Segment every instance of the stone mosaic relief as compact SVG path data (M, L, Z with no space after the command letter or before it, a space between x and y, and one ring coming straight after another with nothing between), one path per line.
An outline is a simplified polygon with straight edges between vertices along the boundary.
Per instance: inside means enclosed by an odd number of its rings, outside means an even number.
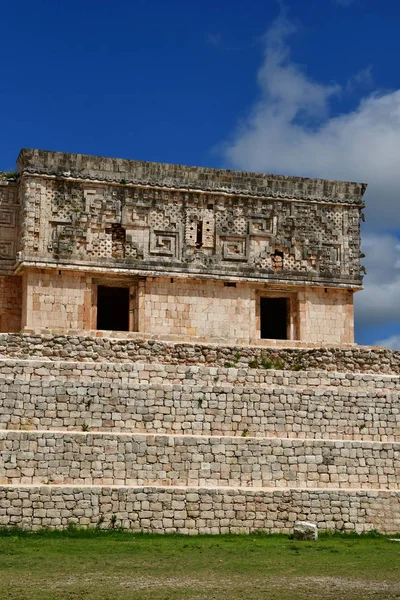
M0 185L0 269L6 268L15 260L16 254L16 244L18 232L18 219L19 213L18 190L17 185Z
M26 191L27 203L24 242L25 253L47 257L105 263L116 261L117 265L144 268L159 267L204 269L221 272L263 276L278 275L287 278L304 274L360 282L359 252L359 210L357 206L257 198L244 198L217 194L175 191L58 180L38 180L32 177Z

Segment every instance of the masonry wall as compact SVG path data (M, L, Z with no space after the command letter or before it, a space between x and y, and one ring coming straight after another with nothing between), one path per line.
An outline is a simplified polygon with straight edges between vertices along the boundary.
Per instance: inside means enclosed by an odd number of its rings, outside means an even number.
M15 276L0 276L0 332L17 332L21 330L22 291L22 278Z
M94 277L76 272L52 269L46 270L28 270L23 277L22 327L26 330L34 329L64 332L71 330L96 330L96 285L124 285L131 288L134 298L131 303L135 313L131 321L131 328L145 335L186 340L224 340L240 344L260 342L260 318L259 303L262 296L286 297L290 300L290 323L288 329L289 339L313 343L353 343L353 291L328 288L301 288L298 292L294 286L277 287L237 282L235 287L219 280L204 280L187 278L151 277L139 282L133 278L110 276ZM17 331L21 328L12 323L10 331ZM22 304L13 294L10 301Z
M0 484L40 484L49 483L85 485L146 485L254 487L345 488L398 489L400 474L400 443L387 443L352 441L275 439L261 438L157 435L74 432L1 431L0 436L2 463L0 467Z
M251 278L272 283L330 285L359 289L362 282L359 260L360 231L359 222L365 185L346 182L333 182L237 172L223 172L214 170L127 161L123 164L113 159L101 159L104 169L97 170L98 158L67 155L61 160L57 153L22 151L19 160L20 176L19 183L23 200L22 245L23 249L22 260L30 259L44 266L49 262L124 269L126 273L140 275L189 273L215 279L237 277L245 281ZM144 187L142 177L145 172L152 177ZM79 164L79 168L62 168L61 164Z
M96 362L99 369L121 368L130 370L132 362L151 362L159 365L181 365L182 369L187 365L200 365L230 367L233 378L246 376L247 381L261 381L257 367L262 366L267 377L270 368L279 370L278 383L291 382L296 375L296 371L306 370L318 373L326 371L339 371L343 378L356 377L353 373L364 373L367 382L374 377L373 373L400 374L400 352L383 347L345 346L324 346L302 343L298 346L279 345L270 341L265 345L253 345L243 346L231 344L211 344L195 342L170 342L137 333L112 337L102 336L102 332L89 332L73 333L69 335L49 333L45 334L28 333L0 334L0 356L14 359L45 358L51 361L71 359L85 363ZM290 371L290 379L284 372L285 368ZM104 363L114 363L112 367ZM392 386L390 382L384 385Z
M353 293L351 290L338 290L326 288L312 288L299 292L300 335L300 339L313 343L354 343L354 322Z
M53 270L48 272L31 270L25 273L23 283L24 304L23 327L29 328L52 329L58 330L70 328L77 330L91 329L91 318L92 296L91 279L83 275Z
M261 296L281 296L291 298L289 334L291 339L314 343L354 343L353 291L325 288L302 288L298 291L292 286L277 288L238 283L233 287L229 287L222 281L215 281L177 278L147 278L145 286L145 322L143 332L165 336L178 335L186 338L197 337L205 340L214 338L231 340L237 343L250 343L260 340L260 321L258 304Z
M74 337L70 346L97 350L102 362L35 360L0 360L0 524L35 529L42 527L66 527L70 522L85 526L109 528L112 523L134 531L196 533L248 532L257 530L290 532L296 519L314 520L322 530L398 532L400 525L400 505L399 376L370 373L281 371L262 368L173 364L161 361L170 359L193 360L195 345L169 344L169 353L163 354L163 343L140 341L140 351L147 353L148 362L107 363L102 351L119 340ZM226 350L203 346L204 356L216 361ZM28 336L9 335L10 349ZM377 351L376 360L382 365L389 355ZM349 359L355 350L336 349ZM47 336L40 339L66 340L65 336ZM124 346L112 346L115 352L124 354ZM335 348L325 350L335 357Z
M227 338L236 340L247 341L256 335L255 326L256 309L255 304L255 291L250 285L238 283L236 287L226 287L222 281L174 278L147 278L145 288L145 327L143 331L161 336L178 335L186 337L194 336L204 338Z
M226 368L186 368L139 363L121 371L118 365L99 365L68 362L49 365L49 362L0 361L0 429L19 430L59 430L129 432L164 434L266 437L387 441L396 441L400 436L400 381L398 377L374 376L368 381L362 375L340 379L336 373L318 375L305 372L285 373L280 376L259 370L247 376Z
M7 275L13 272L16 256L19 249L20 215L20 207L18 186L14 177L7 179L6 174L0 173L0 275Z
M94 487L54 486L46 486L9 488L0 486L0 525L17 525L29 530L36 530L44 527L65 528L71 523L84 527L97 527L108 529L112 526L111 518L115 518L114 526L132 530L153 533L209 534L244 533L259 531L291 533L296 520L306 520L316 523L320 530L341 531L362 533L374 530L393 533L400 531L400 491L344 491L272 489L266 490L237 490L144 487L138 488L114 487Z

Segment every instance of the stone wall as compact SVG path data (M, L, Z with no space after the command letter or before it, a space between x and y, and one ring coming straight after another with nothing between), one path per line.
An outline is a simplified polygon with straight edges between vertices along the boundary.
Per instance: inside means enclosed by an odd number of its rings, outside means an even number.
M289 348L157 342L133 335L119 339L75 335L0 334L0 525L16 524L30 529L67 526L71 521L81 526L110 527L112 522L135 531L202 533L265 531L290 531L296 519L315 520L321 529L396 533L400 526L400 406L399 353L387 349L348 347Z
M344 373L387 373L400 374L400 351L394 351L387 348L355 346L343 347L338 346L292 347L268 346L222 345L202 343L174 343L145 338L142 333L112 338L99 337L97 334L84 336L79 333L70 335L44 334L24 334L0 334L0 356L14 358L23 358L46 357L50 360L65 359L94 362L115 362L120 363L143 362L154 362L158 363L240 367L253 369L257 366L274 369L336 371Z
M167 434L265 437L394 441L400 437L400 378L395 376L342 375L335 373L284 372L280 375L273 371L217 368L167 366L138 363L122 367L116 364L60 363L12 361L0 361L0 429L22 430L78 430Z
M256 313L254 288L245 284L238 284L238 287L225 287L223 281L205 281L176 278L172 280L168 278L148 278L145 285L144 312L145 323L143 331L162 337L172 335L194 336L208 338L222 338L228 336L232 339L246 341L256 337L256 327L255 323Z
M41 484L48 483L84 485L137 485L254 487L331 488L398 489L400 472L400 443L387 443L352 441L276 439L262 438L191 436L73 432L0 431L0 441L3 463L0 467L0 484Z
M36 529L44 527L66 527L70 522L83 526L111 527L113 523L137 531L196 533L267 531L290 531L296 519L316 521L321 529L397 532L400 524L399 479L400 472L399 409L400 377L393 374L282 370L249 367L241 356L239 367L186 364L185 346L171 346L171 355L180 359L169 364L163 350L141 340L140 351L152 349L148 362L96 362L80 361L0 359L0 524ZM7 336L9 348L17 349L25 335ZM79 346L83 340L71 337L67 344ZM219 361L217 351L211 360Z
M28 270L23 279L24 301L24 329L42 329L61 332L70 330L96 330L96 297L97 285L101 284L130 287L135 298L131 303L137 308L137 317L130 323L138 332L163 338L171 336L182 339L227 340L240 344L255 343L260 340L260 324L259 305L261 297L286 297L290 303L288 333L290 339L313 343L353 343L353 291L328 288L301 288L295 291L292 286L281 286L277 292L271 287L267 289L259 284L237 283L227 286L224 281L183 278L150 277L139 283L131 278L93 277L72 270Z
M143 360L124 362L107 362L106 360L95 362L77 360L50 360L44 357L33 359L21 359L0 358L0 376L3 383L15 385L31 383L37 386L45 386L55 383L97 383L101 381L105 384L113 384L121 389L125 386L145 385L177 384L199 386L203 389L210 386L238 387L247 386L262 387L263 389L277 387L300 388L311 390L330 390L335 389L341 392L382 390L384 394L400 390L400 377L396 375L374 373L326 371L322 369L312 371L267 369L262 366L249 368L245 365L234 367L230 365L221 366L197 365L153 361L154 356L149 356L149 362Z
M132 183L162 187L203 189L207 191L230 192L236 194L290 198L297 198L305 200L341 202L363 206L362 198L367 184L296 177L210 168L103 157L79 154L56 152L23 148L17 160L20 170L29 173L37 173L50 176L61 175L97 181L101 180L126 184Z
M217 340L223 339L242 344L257 342L261 336L260 297L287 298L288 316L282 307L279 332L264 327L264 337L275 337L312 343L353 343L353 293L361 288L362 278L360 263L360 212L363 207L364 184L265 175L113 159L23 149L18 160L19 174L10 178L0 177L0 274L9 275L15 272L22 276L21 330L43 329L56 332L95 330L96 326L142 332L157 336L179 336L183 339ZM96 319L98 285L130 288L129 325ZM17 319L3 319L0 330L17 331Z
M58 271L48 272L40 272L33 270L26 273L24 277L24 305L26 309L24 313L24 327L31 328L57 329L61 328L72 329L91 329L92 301L91 278L87 279L85 275Z
M290 339L314 343L350 343L354 342L353 321L353 291L337 289L302 288L298 291L289 286L276 291L271 287L267 289L255 284L235 284L237 287L227 287L223 281L203 281L195 279L169 278L147 278L145 285L144 305L145 309L145 322L142 331L165 338L171 335L209 339L227 339L239 343L253 343L260 339L260 322L258 306L261 297L277 296L292 299L290 314L289 335Z
M295 520L306 520L317 523L320 530L356 532L360 533L375 530L394 533L400 531L400 518L399 513L400 493L396 491L371 491L279 490L253 490L143 487L139 488L113 487L102 487L46 486L13 488L0 486L0 525L18 525L30 530L36 530L44 527L65 528L70 524L86 527L97 527L109 529L112 525L111 519L115 516L115 526L139 532L156 533L208 534L245 533L263 530L269 532L291 533Z
M0 332L19 332L21 328L22 292L21 277L13 276L4 276L0 275Z
M353 296L352 291L346 290L336 290L311 288L304 291L299 292L299 324L300 330L298 339L313 343L350 343L354 342L354 319Z

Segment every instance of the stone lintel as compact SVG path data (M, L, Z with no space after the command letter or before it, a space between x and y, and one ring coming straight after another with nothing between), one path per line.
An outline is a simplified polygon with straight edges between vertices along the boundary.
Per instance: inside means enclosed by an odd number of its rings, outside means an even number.
M323 288L337 288L358 291L362 290L362 278L352 282L346 277L337 277L327 278L316 275L312 278L304 278L298 274L291 274L291 278L286 278L274 273L260 277L248 275L246 278L225 272L217 273L188 267L180 265L178 270L170 270L150 264L141 265L123 264L117 267L112 263L101 265L95 264L91 265L84 261L61 260L46 258L46 261L23 259L16 265L14 273L19 275L30 269L63 270L70 272L74 271L80 274L86 273L90 275L98 274L103 275L125 276L130 278L139 279L149 277L168 277L190 279L205 279L218 281L241 282L246 285L256 283L263 284L269 288L275 286L293 286L295 291L301 286Z

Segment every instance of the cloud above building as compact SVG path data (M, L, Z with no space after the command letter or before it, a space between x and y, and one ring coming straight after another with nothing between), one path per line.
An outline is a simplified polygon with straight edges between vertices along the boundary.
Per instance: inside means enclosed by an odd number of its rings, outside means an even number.
M364 280L365 290L361 293L357 293L355 297L356 314L358 322L363 325L382 325L386 323L400 323L400 241L395 235L382 233L366 233L363 237L363 249L366 255L367 275Z
M383 93L375 91L362 98L353 111L337 115L331 115L332 99L345 93L345 87L335 83L325 84L314 80L292 61L287 41L294 28L290 22L280 17L265 35L265 56L257 76L261 95L224 149L225 160L232 166L243 169L277 173L281 172L297 175L368 182L369 186L366 195L368 206L366 228L374 231L378 228L395 229L399 227L399 212L400 160L398 150L400 146L400 90ZM350 80L353 86L361 74L356 75ZM362 72L367 73L370 80L370 69Z
M317 81L292 60L288 41L295 28L283 15L275 21L265 35L265 49L263 61L257 75L260 94L245 119L239 123L233 137L222 147L226 162L234 168L266 172L366 182L368 187L365 197L367 221L363 229L365 259L368 275L365 279L365 292L356 295L357 318L359 324L400 322L400 245L398 237L400 226L400 90L384 91L374 90L363 96L352 110L338 114L333 112L333 103L358 85L372 85L371 71L368 66L342 85L335 82L325 83Z

